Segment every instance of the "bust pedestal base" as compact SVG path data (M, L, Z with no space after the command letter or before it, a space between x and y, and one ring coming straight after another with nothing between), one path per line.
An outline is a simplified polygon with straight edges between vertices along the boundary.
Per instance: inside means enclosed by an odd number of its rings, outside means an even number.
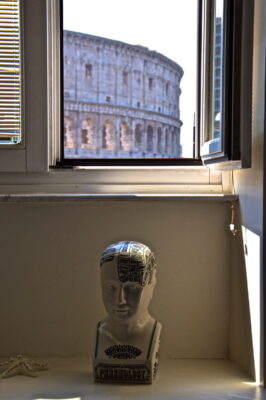
M95 382L110 383L120 383L147 384L151 384L155 378L158 366L158 362L150 360L145 360L137 362L132 360L124 360L119 363L105 360L94 360L94 378Z

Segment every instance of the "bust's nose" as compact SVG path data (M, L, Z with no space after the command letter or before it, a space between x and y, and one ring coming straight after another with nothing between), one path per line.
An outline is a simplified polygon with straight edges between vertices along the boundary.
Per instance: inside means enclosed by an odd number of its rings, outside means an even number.
M125 291L124 285L122 284L120 284L118 291L118 297L117 301L119 306L122 306L126 304Z

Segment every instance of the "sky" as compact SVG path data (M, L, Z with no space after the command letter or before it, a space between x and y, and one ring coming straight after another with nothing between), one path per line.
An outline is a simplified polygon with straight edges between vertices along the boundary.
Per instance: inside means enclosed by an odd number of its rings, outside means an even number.
M64 12L64 29L100 36L129 43L144 46L161 53L178 63L184 69L184 75L181 81L180 112L180 118L183 123L181 130L181 143L183 147L183 157L192 157L192 147L193 117L196 106L196 50L197 28L197 0L79 0L64 0L63 6Z

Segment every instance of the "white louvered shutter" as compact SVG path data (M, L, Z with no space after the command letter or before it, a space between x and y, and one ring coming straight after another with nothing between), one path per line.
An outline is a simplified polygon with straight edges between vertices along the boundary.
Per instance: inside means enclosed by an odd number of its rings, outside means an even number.
M0 144L10 144L19 143L21 140L21 62L20 13L19 0L0 0Z

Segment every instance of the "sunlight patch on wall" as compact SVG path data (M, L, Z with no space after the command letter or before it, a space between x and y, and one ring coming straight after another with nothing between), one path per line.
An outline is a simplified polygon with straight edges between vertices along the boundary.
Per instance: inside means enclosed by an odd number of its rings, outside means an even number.
M261 361L260 357L261 349L261 295L260 256L260 237L243 226L242 225L243 244L244 248L245 262L247 280L249 304L251 325L252 339L256 383L260 383L260 365Z
M81 400L81 399L80 397L76 397L74 398L37 398L32 400Z

